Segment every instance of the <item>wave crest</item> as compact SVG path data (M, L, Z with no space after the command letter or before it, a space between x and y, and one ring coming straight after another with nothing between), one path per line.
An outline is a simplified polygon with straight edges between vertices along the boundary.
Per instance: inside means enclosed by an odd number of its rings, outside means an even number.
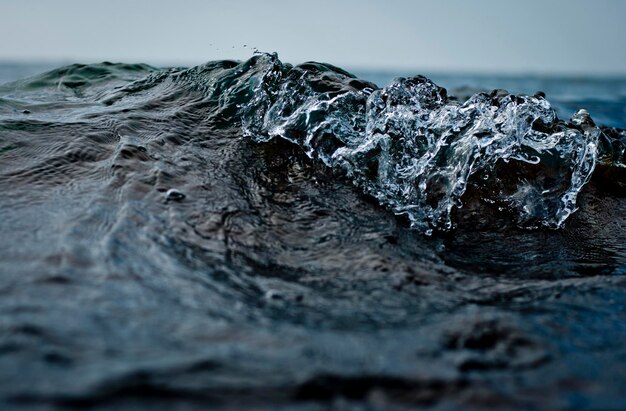
M477 188L482 200L514 212L518 224L524 227L559 227L576 208L576 196L592 174L598 157L598 142L601 132L584 110L578 111L569 122L560 120L546 99L540 94L533 96L516 96L500 90L472 95L465 103L448 96L446 90L424 77L400 78L381 89L330 65L309 63L294 67L282 64L275 55L261 55L251 60L255 74L249 78L254 96L241 108L244 134L259 142L281 137L301 146L310 157L318 158L328 166L343 169L362 189L398 214L407 214L412 227L428 234L434 229L447 230L453 228L453 211L463 204L463 196L470 185Z

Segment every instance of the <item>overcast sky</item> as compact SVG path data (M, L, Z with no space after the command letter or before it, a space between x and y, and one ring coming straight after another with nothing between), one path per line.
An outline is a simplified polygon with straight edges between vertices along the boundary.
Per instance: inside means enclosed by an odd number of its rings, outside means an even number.
M76 62L115 61L189 65L217 59L250 57L253 47L269 52L276 51L283 61L297 63L309 60L323 61L351 69L426 70L519 73L549 73L626 74L626 0L508 0L356 1L322 0L296 1L108 0L9 0L0 2L0 60L53 61Z

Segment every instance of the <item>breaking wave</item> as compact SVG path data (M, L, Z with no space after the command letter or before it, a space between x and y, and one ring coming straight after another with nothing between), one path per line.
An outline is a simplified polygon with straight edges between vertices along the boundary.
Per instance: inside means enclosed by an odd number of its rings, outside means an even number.
M245 62L217 61L190 68L156 68L141 64L71 65L0 87L0 382L0 409L168 409L265 409L269 410L384 409L581 409L624 409L626 339L626 175L624 130L596 126L585 111L578 111L568 122L558 119L553 108L587 107L602 124L625 127L626 79L587 82L586 98L572 79L550 79L546 84L553 106L541 95L516 96L505 92L447 91L422 76L398 79L383 89L326 63L284 64L274 55L260 54ZM571 95L559 102L553 81ZM529 79L520 78L509 83L513 90Z
M477 187L483 201L497 205L500 210L513 212L517 223L523 227L560 227L576 207L577 195L591 176L599 158L606 154L599 144L610 140L582 108L568 122L560 120L542 92L532 96L516 96L501 90L476 94L463 102L447 95L447 91L423 76L397 79L382 89L371 83L359 80L347 72L327 64L309 63L294 67L281 63L275 55L261 55L247 62L241 80L249 94L249 101L241 105L244 134L260 143L280 137L299 145L310 157L317 158L328 166L344 170L359 187L398 214L407 215L412 227L430 235L434 229L448 230L454 227L453 211L463 205L463 197L469 186ZM241 93L241 88L235 87L233 93Z

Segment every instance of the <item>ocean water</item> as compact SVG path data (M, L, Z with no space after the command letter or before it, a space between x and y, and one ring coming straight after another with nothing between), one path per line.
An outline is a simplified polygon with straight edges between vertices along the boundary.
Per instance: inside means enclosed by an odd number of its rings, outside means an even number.
M432 73L350 73L327 64L309 63L294 67L264 53L244 62L220 61L189 68L157 68L146 65L106 63L55 68L38 65L0 65L0 235L0 401L1 409L180 409L354 410L455 409L626 409L626 223L625 173L626 79L447 75Z

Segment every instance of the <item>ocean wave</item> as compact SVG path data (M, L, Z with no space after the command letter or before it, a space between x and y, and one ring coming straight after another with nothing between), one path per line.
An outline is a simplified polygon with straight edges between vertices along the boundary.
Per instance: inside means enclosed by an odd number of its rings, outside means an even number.
M244 134L259 143L280 137L299 145L310 157L317 158L328 166L341 169L366 193L373 196L396 213L407 215L412 227L430 235L434 229L449 230L454 227L453 212L463 205L463 197L469 186L477 188L483 201L496 205L500 210L512 212L517 223L523 227L560 227L575 210L578 193L590 178L600 157L605 158L607 152L623 152L623 140L619 149L606 150L617 140L606 136L583 108L575 113L569 121L560 120L542 93L531 96L517 96L502 90L475 94L463 102L447 95L447 91L423 76L397 79L382 89L373 84L359 80L347 72L327 64L309 63L294 67L281 63L277 56L264 54L245 62L246 73L241 79L251 91L249 100L240 106Z
M515 95L502 90L476 93L460 100L426 77L399 78L382 88L329 64L310 62L295 66L281 62L276 54L259 53L247 61L217 61L194 67L158 70L149 66L105 63L94 65L71 65L18 83L2 86L13 110L26 104L54 98L65 103L55 119L68 120L67 107L80 106L80 115L90 112L94 116L105 107L108 112L171 106L173 110L184 110L188 122L205 119L221 130L228 130L258 143L264 143L277 138L296 144L310 157L348 176L365 194L370 195L397 214L406 216L412 228L429 235L436 231L449 231L455 227L456 215L470 192L484 204L508 215L516 225L526 228L559 228L577 208L577 198L598 164L612 168L623 168L626 139L623 129L597 127L586 110L580 109L567 121L561 120L542 92L532 95Z

